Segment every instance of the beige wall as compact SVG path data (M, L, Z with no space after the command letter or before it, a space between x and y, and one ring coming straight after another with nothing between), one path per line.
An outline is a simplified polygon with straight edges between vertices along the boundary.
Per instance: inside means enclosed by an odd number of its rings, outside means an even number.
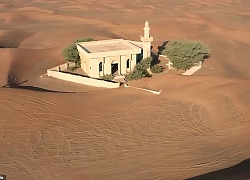
M80 52L79 48L81 47L77 46L79 55L81 60L81 67L84 71L85 73L89 75L90 73L90 67L89 69L90 65L89 63L90 61L89 60L81 50Z
M129 70L133 71L136 64L136 59L137 55L136 54L132 54L131 57L131 69Z
M49 77L53 77L59 79L76 83L92 86L96 87L111 88L116 88L120 87L120 83L114 82L110 82L102 80L94 79L86 77L79 76L66 73L60 72L53 70L47 70L47 74Z
M121 55L121 65L120 63L121 69L121 74L126 74L127 72L127 66L126 68L127 63L126 62L128 58L127 55ZM124 62L126 63L123 63Z
M82 68L86 73L88 75L91 77L99 78L100 77L107 74L111 74L111 63L114 61L118 62L118 70L119 74L125 74L133 70L135 65L136 65L136 54L130 54L117 56L103 57L88 59L84 54L80 53L81 61L81 66ZM102 62L102 70L103 71L99 72L99 63ZM129 68L127 68L127 61L129 58Z
M125 74L133 70L136 64L136 54L128 54L126 55L113 56L105 57L94 58L88 59L83 56L85 55L80 56L82 59L82 57L85 58L85 65L83 66L82 67L85 72L91 77L99 78L100 77L107 74L111 74L111 63L114 61L118 62L118 70L119 74ZM102 70L100 73L99 68L99 63L102 62ZM129 58L129 68L127 68L127 61ZM85 66L86 64L86 68Z
M59 71L63 71L68 69L68 65L69 64L65 63L58 66L55 66L55 67L48 69L50 70Z
M99 78L99 67L98 58L93 58L89 60L89 69L90 73L88 74L90 77Z

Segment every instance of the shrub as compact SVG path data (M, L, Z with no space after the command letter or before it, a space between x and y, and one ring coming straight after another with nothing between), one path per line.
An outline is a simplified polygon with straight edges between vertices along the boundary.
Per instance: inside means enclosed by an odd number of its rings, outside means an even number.
M101 79L111 81L114 79L114 75L110 74L109 75L107 74L103 76L101 76Z
M150 68L150 64L152 63L152 58L150 57L148 58L146 58L140 61L140 63L139 63L135 66L134 70L129 73L125 75L125 79L128 81L133 80L137 80L142 78L149 77L151 76L148 71L148 68Z
M152 57L148 57L148 58L143 59L139 62L141 63L137 63L140 65L140 64L146 69L150 68L151 65L153 61L153 58Z
M70 67L66 68L70 71L73 71L77 69L79 67L75 66L74 67Z
M161 53L162 54L167 56L173 64L173 67L177 69L178 70L187 70L199 63L210 56L210 50L203 43L199 42L179 41L173 41L168 43L166 47Z
M157 65L153 65L150 70L151 70L152 73L159 73L163 72L163 69L165 69L161 66Z
M135 70L125 75L125 79L128 81L142 79L140 78L150 77L150 75L147 70L135 69Z
M65 60L70 62L74 62L76 65L76 67L80 67L81 61L80 62L80 57L75 43L81 42L85 42L94 41L94 39L92 38L84 38L82 39L78 39L66 48L62 51Z

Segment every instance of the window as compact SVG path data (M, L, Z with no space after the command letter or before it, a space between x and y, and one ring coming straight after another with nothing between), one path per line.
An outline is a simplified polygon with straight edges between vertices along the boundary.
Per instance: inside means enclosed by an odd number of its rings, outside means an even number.
M99 72L101 72L103 68L102 66L102 62L100 62L99 65Z
M129 58L126 62L126 65L128 69L129 67Z

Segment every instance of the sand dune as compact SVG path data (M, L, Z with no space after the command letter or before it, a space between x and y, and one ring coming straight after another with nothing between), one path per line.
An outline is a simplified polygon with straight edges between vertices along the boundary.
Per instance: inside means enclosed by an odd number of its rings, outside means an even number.
M0 9L5 10L3 9L8 9L8 10L15 7L13 4L14 3L4 2L0 2Z
M140 179L144 178L177 179L182 179L212 171L235 164L249 157L249 116L248 102L241 95L247 96L250 87L248 83L244 81L240 82L227 80L223 82L206 79L207 83L201 82L201 78L195 78L194 82L188 82L183 78L175 78L176 81L182 82L183 89L177 86L171 88L171 85L162 84L161 80L170 77L166 75L155 81L153 87L160 87L164 89L160 96L156 96L139 91L132 91L122 88L118 90L103 90L103 93L74 94L42 93L18 90L1 90L1 117L6 117L14 110L14 114L7 119L1 122L3 128L1 133L3 146L1 150L2 158L2 167L5 173L10 175L14 179L21 176L25 179L59 179L63 177L77 179L108 179L112 178L121 179ZM240 92L236 92L239 86L243 87ZM109 100L109 106L102 105ZM121 93L123 94L123 99L118 99ZM196 95L190 96L191 90ZM101 94L110 93L106 97ZM142 86L149 86L141 82ZM75 108L74 104L81 105ZM205 87L200 89L202 83ZM234 87L229 90L227 86Z
M0 174L6 174L9 179L97 179L193 179L225 177L229 179L228 173L235 172L233 168L216 172L218 170L233 166L249 158L250 138L249 134L250 122L250 75L249 71L250 43L249 37L250 33L249 2L241 0L220 0L216 1L180 0L157 1L149 0L122 1L116 0L96 1L69 1L15 0L11 2L0 2L0 61L2 65L0 69L0 86L7 85L9 73L16 77L22 88L0 88ZM153 47L154 52L166 40L183 39L201 41L207 44L212 51L212 56L203 64L202 69L190 77L166 74L129 83L129 85L157 90L164 89L158 97L143 91L121 87L113 90L100 89L65 82L44 76L47 69L63 62L61 50L77 38L90 37L97 39L124 38L138 41L143 29L143 24L147 19L150 23L151 33L154 38ZM249 166L239 166L244 169L232 178L244 179L249 178Z

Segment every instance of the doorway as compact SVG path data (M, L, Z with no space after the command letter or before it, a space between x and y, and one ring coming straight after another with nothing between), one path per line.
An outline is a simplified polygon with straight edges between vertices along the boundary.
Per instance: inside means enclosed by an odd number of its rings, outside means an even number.
M114 75L118 75L118 62L114 61L111 63L111 74Z

